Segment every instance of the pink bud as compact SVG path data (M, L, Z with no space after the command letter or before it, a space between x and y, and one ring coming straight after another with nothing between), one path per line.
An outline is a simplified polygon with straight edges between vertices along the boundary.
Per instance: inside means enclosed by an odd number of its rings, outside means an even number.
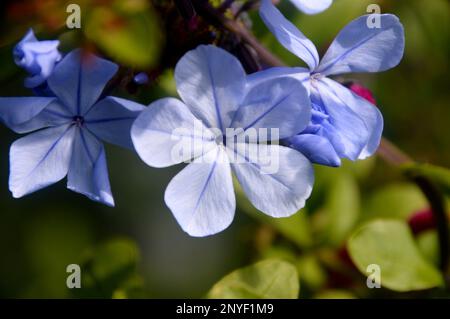
M430 209L426 209L415 213L409 218L408 222L411 229L414 234L417 234L422 232L426 230L434 228L436 224L434 216L431 210Z
M355 83L351 83L349 87L350 90L359 96L365 99L371 103L375 105L376 105L376 101L371 91L363 86Z

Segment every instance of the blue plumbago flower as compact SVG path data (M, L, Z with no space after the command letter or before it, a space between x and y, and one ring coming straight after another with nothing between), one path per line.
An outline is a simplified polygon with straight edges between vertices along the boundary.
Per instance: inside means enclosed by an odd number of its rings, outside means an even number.
M57 62L61 61L62 55L58 50L59 40L38 41L31 28L21 41L14 47L13 52L14 60L17 65L25 69L30 75L24 82L25 87L29 88L33 88L37 87L45 82L52 72Z
M114 202L110 188L105 153L102 140L122 146L132 148L130 132L131 124L144 107L131 101L113 97L100 98L105 85L117 71L118 65L91 55L82 55L81 51L75 50L68 54L55 68L47 82L55 97L0 97L0 119L10 128L18 133L34 132L14 142L10 150L10 172L9 187L14 197L18 198L55 183L67 176L67 187L71 190L85 195L94 200L113 206Z
M233 219L236 205L231 172L233 171L250 201L256 208L273 217L287 217L302 208L312 189L313 177L312 165L302 154L291 149L270 142L273 135L258 135L258 140L247 139L246 134L252 130L265 131L275 129L281 138L289 136L305 127L310 119L310 107L307 91L298 80L290 79L278 79L247 87L245 72L237 59L227 52L216 47L203 45L184 55L177 64L175 71L177 89L182 101L174 98L166 98L154 102L139 116L133 125L131 133L132 139L139 156L149 165L155 167L164 167L192 160L181 172L172 179L165 192L165 201L184 231L193 236L205 236L217 233L228 227ZM192 150L180 156L174 156L174 150L180 146ZM272 160L278 161L277 169L269 170L267 164Z
M290 0L298 9L307 14L313 15L321 12L329 8L334 0Z
M307 128L296 135L284 141L288 145L298 150L315 163L332 166L340 166L342 157L352 160L363 159L373 154L378 147L383 129L383 118L378 108L327 76L352 72L377 72L389 69L397 65L403 56L404 46L404 36L403 27L396 16L389 14L377 15L381 23L381 28L369 28L366 23L372 16L362 16L349 23L336 37L321 61L314 44L280 13L270 0L262 0L260 14L266 25L284 47L308 64L309 69L298 67L293 68L281 67L268 69L250 76L251 81L256 82L272 78L289 76L299 79L310 92L312 111L311 121Z

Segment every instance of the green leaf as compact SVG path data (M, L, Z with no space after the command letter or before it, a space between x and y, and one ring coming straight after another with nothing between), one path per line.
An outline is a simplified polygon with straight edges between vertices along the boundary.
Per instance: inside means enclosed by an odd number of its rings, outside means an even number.
M295 263L297 258L295 250L292 249L292 245L286 246L288 245L284 245L272 244L272 245L264 249L261 253L261 255L263 259L273 259L282 260L286 261L290 263Z
M299 290L299 280L296 268L291 264L287 262L273 259L274 260L265 260L237 270L226 276L213 286L208 294L208 298L217 299L223 298L228 299L236 298L239 299L293 299L298 298Z
M238 207L247 214L265 224L270 225L278 231L284 236L296 244L301 248L303 248L311 246L313 242L312 236L310 231L310 227L305 208L290 217L282 218L273 218L259 211L249 202L238 183L234 182L235 186Z
M360 209L360 196L359 187L354 172L347 168L350 166L346 163L347 169L338 169L327 167L316 167L316 187L311 199L313 208L308 206L309 209L314 209L314 214L312 214L311 223L319 242L329 244L333 246L340 246L347 237L359 219Z
M397 183L384 186L378 190L375 191L368 199L364 205L362 219L367 221L368 220L378 218L393 218L405 220L417 211L424 209L428 207L428 202L422 193L415 185L406 183Z
M297 268L301 276L301 283L306 285L310 290L314 291L320 288L325 284L327 279L327 275L325 269L321 265L318 260L316 256L312 254L305 254L298 258L297 263Z
M342 160L342 164L341 169L346 171L350 173L357 178L361 180L362 180L370 176L375 166L376 162L376 158L377 157L373 156L363 160L353 161L352 161L345 159Z
M337 177L332 182L329 186L325 205L324 209L327 215L326 225L327 223L326 232L327 241L335 246L339 246L345 240L356 223L359 217L360 199L359 189L354 177L348 173L340 172Z
M447 195L450 194L450 169L429 164L414 164L410 165L406 165L404 168L406 174L413 175L420 175L425 176L433 180L441 186L443 190Z
M160 50L162 46L162 38L157 17L151 9L144 4L141 7L135 8L136 5L130 5L130 3L144 3L141 1L129 1L115 1L113 6L99 6L94 8L88 15L86 25L83 29L86 35L86 37L120 63L127 66L139 68L148 68L158 61Z
M439 264L439 248L438 235L436 230L429 230L421 233L417 235L416 241L419 249L423 256L430 262L437 267Z
M410 230L405 222L394 220L378 220L369 223L361 227L353 234L348 243L348 247L351 258L361 272L367 275L367 267L372 264L380 266L381 285L392 290L401 292L427 289L439 286L443 284L443 279L438 270L427 261L423 257L416 246Z
M349 291L336 289L328 289L330 290L325 290L320 292L313 297L316 299L356 299L357 297Z
M139 252L134 242L126 239L116 239L103 244L88 252L81 266L82 281L81 285L82 289L75 289L75 293L82 297L105 297L110 298L117 294L118 291L125 291L130 287L136 288L136 284L139 280L136 270L139 259Z

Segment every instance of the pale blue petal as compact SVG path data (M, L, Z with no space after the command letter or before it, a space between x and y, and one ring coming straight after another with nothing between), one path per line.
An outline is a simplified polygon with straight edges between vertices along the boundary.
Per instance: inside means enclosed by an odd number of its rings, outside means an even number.
M66 55L56 66L47 82L50 88L61 101L71 110L74 115L84 115L97 100L100 96L107 82L111 79L118 69L117 65L109 61L97 57L93 55L83 54L81 50L77 49Z
M217 128L221 130L228 127L235 110L244 93L245 81L245 72L237 58L224 50L210 45L200 45L194 50L187 52L180 60L177 64L175 70L175 78L179 95L196 117L204 122L207 127L213 128Z
M49 53L54 51L58 52L57 49L60 43L60 41L56 40L36 41L23 43L21 48L26 52L29 52L35 54L40 54Z
M170 181L165 193L165 201L180 225L185 232L192 236L201 237L215 234L227 228L231 223L234 217L236 204L229 161L223 148L217 147L187 166Z
M248 93L239 107L231 124L231 128L238 128L245 132L249 132L248 136L258 133L259 142L275 139L277 140L292 136L303 130L308 124L311 118L311 108L310 99L307 91L300 81L290 78L285 77L283 78L276 78L262 82L248 89ZM262 133L262 129L266 129L269 134L274 129L278 131L278 136L272 136L268 134L265 137L259 133Z
M301 31L283 16L279 10L273 5L271 0L262 0L260 10L260 15L265 24L281 44L288 50L304 61L309 66L310 70L315 69L319 63L319 57L316 49L313 43L303 35Z
M322 136L315 134L300 134L285 140L288 146L300 152L312 162L318 164L329 166L337 167L341 165L341 161L333 146L328 139Z
M235 149L227 148L230 158L233 158L232 165L234 171L241 185L243 190L252 204L259 210L268 215L275 217L287 217L295 213L300 209L304 207L306 199L310 196L314 181L314 175L312 166L309 160L299 152L289 148L276 145L254 144L236 144ZM233 157L233 153L238 156Z
M355 161L366 145L370 135L370 133L363 120L355 111L351 109L341 97L335 94L331 87L322 79L316 83L317 91L313 90L312 95L319 94L325 113L329 115L329 121L323 123L324 133L333 145L340 157L344 157Z
M193 159L209 151L216 146L216 135L203 125L201 121L194 117L187 106L179 100L174 98L164 98L154 102L137 118L132 127L131 134L135 148L141 159L149 165L155 167L166 167Z
M77 133L75 137L70 167L68 172L67 187L72 191L83 194L92 200L100 202L109 206L114 206L114 200L111 191L106 160L105 152L102 142L85 129L76 128Z
M305 13L310 15L319 13L329 8L332 3L333 0L290 0L298 9Z
M85 117L85 126L100 139L112 144L121 146L126 148L133 149L133 146L130 133L132 124L137 117L145 108L145 106L129 100L115 97L106 97L94 105Z
M361 153L359 154L358 159L364 159L374 154L378 148L381 139L383 128L383 118L381 113L376 106L372 104L365 99L353 93L353 92L337 82L330 79L323 79L332 90L336 96L337 96L364 121L366 127L369 133L369 137L365 146Z
M42 128L63 125L71 123L73 120L73 116L68 112L67 108L60 103L59 100L55 100L47 106L37 115L30 120L19 125L14 126L12 129L16 132L21 134L26 133L37 130Z
M299 67L273 67L261 71L252 73L247 76L247 86L250 87L256 85L260 83L268 80L287 77L296 79L304 84L305 88L309 91L309 86L308 84L310 80L310 73L308 69Z
M387 14L383 14L378 16L381 20L381 28L369 28L367 22L376 17L371 15L364 15L351 22L340 32L331 45L322 60L316 72L327 75L354 72L377 72L386 70L395 66L399 63L403 56L405 40L403 27L399 20L395 15Z
M65 125L38 131L26 136L14 142L11 147L10 152L10 169L9 188L15 198L18 198L43 188L57 182L66 176L67 174L72 153L73 142L75 131L74 127L69 125Z
M67 121L71 118L65 108L53 97L0 97L0 120L11 129L18 133L23 133L50 126L59 125Z

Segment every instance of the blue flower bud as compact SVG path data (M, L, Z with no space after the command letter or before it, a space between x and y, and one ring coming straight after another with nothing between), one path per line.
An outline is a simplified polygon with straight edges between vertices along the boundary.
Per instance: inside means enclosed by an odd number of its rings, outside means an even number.
M133 79L136 84L141 85L147 84L149 82L149 78L147 74L143 72L139 72L141 73L136 74Z
M31 28L21 41L14 47L13 52L14 60L17 65L25 69L30 75L30 76L25 79L24 84L26 88L34 88L43 84L53 71L55 64L61 60L62 56L58 50L59 40L38 41Z

